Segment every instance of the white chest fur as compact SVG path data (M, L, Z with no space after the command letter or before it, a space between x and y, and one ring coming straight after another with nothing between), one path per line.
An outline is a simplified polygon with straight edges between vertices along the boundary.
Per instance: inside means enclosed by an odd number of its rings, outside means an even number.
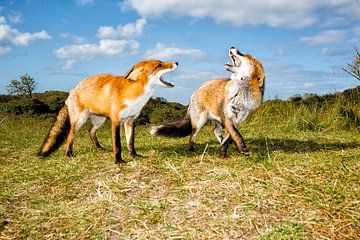
M154 87L147 86L145 89L144 93L135 99L133 100L126 100L125 103L127 106L126 108L121 111L120 111L119 115L122 122L123 121L130 117L131 117L135 118L139 116L142 109L149 100L153 94L154 90Z
M237 124L244 121L249 115L252 111L256 109L256 104L252 97L248 84L244 82L240 82L234 81L227 87L226 92L228 99L227 103L225 107L225 115L233 120Z

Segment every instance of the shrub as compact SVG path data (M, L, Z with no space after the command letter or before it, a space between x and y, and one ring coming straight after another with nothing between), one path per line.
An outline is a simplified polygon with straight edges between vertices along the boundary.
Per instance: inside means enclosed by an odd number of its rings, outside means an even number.
M58 112L62 106L63 106L65 101L68 96L68 94L67 92L57 91L47 91L43 93L34 94L35 97L49 106L50 110L54 112Z
M164 98L156 98L154 99L150 99L141 112L140 116L136 119L136 123L139 125L152 124L161 122L174 120L180 118L185 112L187 108L187 107L182 105L178 103L171 102L167 102Z
M49 113L50 111L49 106L41 101L37 99L21 98L17 99L15 99L1 105L1 111L3 112L17 115L22 114L36 114L36 115L44 113Z

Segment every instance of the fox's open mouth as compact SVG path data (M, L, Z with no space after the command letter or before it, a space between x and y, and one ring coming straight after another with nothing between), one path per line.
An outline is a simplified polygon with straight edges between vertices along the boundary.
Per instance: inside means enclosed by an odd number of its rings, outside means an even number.
M240 67L241 65L241 61L240 59L237 55L233 54L230 50L230 53L229 54L232 60L233 64L235 67Z
M231 48L229 52L229 57L231 58L232 62L232 64L228 63L229 64L225 64L225 68L227 68L227 70L233 72L233 70L230 70L234 67L240 67L242 64L242 62L239 56L242 56L242 54L234 48Z
M166 87L171 88L175 86L171 83L167 82L166 82L162 76L160 76L160 80Z

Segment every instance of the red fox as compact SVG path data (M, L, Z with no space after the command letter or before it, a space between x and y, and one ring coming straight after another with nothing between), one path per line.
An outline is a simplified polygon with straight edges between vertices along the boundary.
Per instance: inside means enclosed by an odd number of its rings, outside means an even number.
M189 151L194 151L195 139L200 130L209 119L215 122L215 127L214 132L217 139L220 143L220 155L225 158L229 144L233 140L241 154L246 156L250 156L250 151L246 146L244 141L239 131L237 130L236 125L242 122L255 110L259 107L263 99L265 75L263 68L260 62L252 56L243 54L232 46L228 52L233 64L225 64L224 68L232 74L229 78L214 79L206 82L195 91L191 97L189 106L187 112L183 118L174 122L163 123L153 127L150 132L153 135L159 135L171 137L182 137L190 135L189 146ZM226 130L224 137L222 135L222 130L224 126Z
M175 62L163 62L156 60L148 60L137 63L125 76L118 76L107 74L96 75L83 80L71 91L44 141L38 154L41 156L47 156L53 152L65 141L67 135L66 148L66 156L73 156L72 146L76 134L89 118L92 124L89 130L90 137L96 148L102 148L95 134L100 126L109 118L112 125L112 133L113 151L115 159L115 163L123 163L121 155L120 126L122 121L124 124L125 134L128 151L131 156L137 156L134 146L134 122L137 117L144 106L153 94L155 86L158 85L169 88L174 87L174 85L165 81L162 75L175 69L179 63Z

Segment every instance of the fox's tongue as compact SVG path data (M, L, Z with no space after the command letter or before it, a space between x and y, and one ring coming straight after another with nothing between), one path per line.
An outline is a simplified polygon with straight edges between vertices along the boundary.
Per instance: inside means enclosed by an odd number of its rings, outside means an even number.
M161 75L160 80L161 82L166 85L166 87L172 88L173 86L174 88L174 85L170 83L165 81L163 77Z

